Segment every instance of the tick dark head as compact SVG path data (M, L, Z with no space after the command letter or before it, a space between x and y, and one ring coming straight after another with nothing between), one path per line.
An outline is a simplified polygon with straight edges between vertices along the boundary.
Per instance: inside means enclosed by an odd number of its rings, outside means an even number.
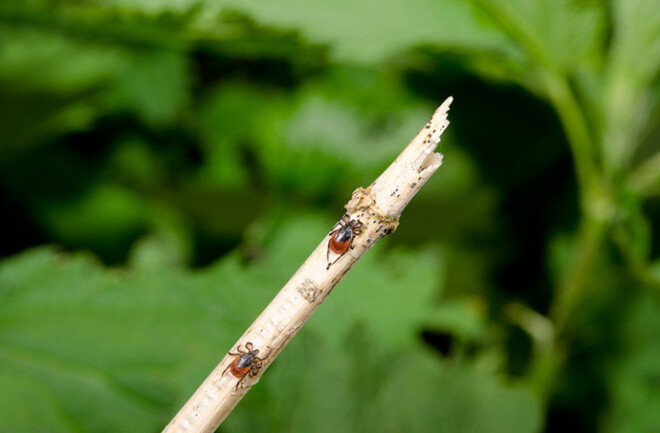
M256 351L243 354L239 357L237 362L236 364L236 368L240 369L248 367L250 367L253 363L257 353L258 355L258 350L256 350Z
M353 233L352 224L350 224L338 230L335 237L335 241L339 243L343 243L352 239L353 235ZM354 223L354 221L351 221L351 223Z

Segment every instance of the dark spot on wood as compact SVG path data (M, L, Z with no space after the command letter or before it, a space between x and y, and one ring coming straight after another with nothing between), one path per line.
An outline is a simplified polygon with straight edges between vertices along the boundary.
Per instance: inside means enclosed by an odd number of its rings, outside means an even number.
M313 303L317 298L319 293L319 289L318 284L314 281L310 279L305 279L302 284L297 287L297 292L301 294L308 302Z

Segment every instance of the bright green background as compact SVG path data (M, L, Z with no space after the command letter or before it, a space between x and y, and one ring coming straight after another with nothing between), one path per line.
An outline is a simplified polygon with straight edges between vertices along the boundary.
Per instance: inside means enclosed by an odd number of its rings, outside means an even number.
M0 432L159 432L337 220L353 188L367 185L387 166L447 96L454 95L449 127L440 146L446 162L403 213L399 230L361 260L220 428L227 432L660 432L660 147L660 0L426 0L404 1L3 0L0 11Z

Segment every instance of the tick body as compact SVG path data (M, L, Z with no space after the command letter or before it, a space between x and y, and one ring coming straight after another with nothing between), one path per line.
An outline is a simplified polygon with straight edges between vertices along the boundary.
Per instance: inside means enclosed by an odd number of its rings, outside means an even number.
M259 357L259 349L255 349L252 343L248 342L245 346L245 350L242 350L240 344L236 349L238 353L229 352L229 355L237 356L227 368L222 372L223 376L228 369L234 377L239 379L235 388L237 389L242 381L248 376L256 376L263 365L263 361L269 357L272 351L269 351L267 355L263 357Z
M353 248L352 244L354 237L361 233L362 223L358 220L351 220L349 215L345 214L339 221L338 223L340 227L329 234L331 236L328 245L327 258L328 262L327 269L338 260L347 252L349 248ZM331 251L339 256L332 262L330 262L330 253Z

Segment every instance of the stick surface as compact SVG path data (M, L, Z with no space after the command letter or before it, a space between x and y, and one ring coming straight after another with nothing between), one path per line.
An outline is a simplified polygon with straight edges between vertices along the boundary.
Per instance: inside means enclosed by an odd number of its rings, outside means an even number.
M245 348L248 343L268 356L254 376L247 374L237 387L239 379L231 374L232 369L226 370L235 359L235 355L226 355L162 432L168 433L213 432L262 374L359 258L381 238L391 233L396 229L401 212L421 187L442 163L442 154L434 152L443 131L448 126L447 113L452 100L450 96L435 112L431 119L397 158L367 189L358 188L345 206L350 220L362 223L361 233L354 238L353 247L340 257L333 253L330 260L338 260L328 268L328 249L330 234L326 236L303 264L232 348L231 352L236 352L239 345Z

